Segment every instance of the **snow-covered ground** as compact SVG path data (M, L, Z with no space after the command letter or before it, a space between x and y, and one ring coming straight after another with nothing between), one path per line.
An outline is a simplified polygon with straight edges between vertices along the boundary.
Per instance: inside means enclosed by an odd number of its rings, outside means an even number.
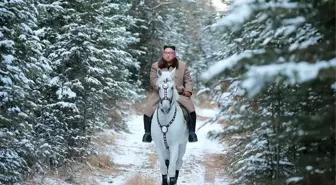
M107 176L97 181L98 185L106 185L110 184L119 185L126 185L130 179L140 176L149 179L154 179L158 185L161 180L161 177L158 160L154 160L154 164L151 164L156 157L156 154L154 148L154 143L145 143L141 142L144 131L143 130L143 119L142 115L133 115L129 117L128 127L130 128L131 133L122 133L117 136L116 144L109 154L115 163L119 166L121 172L115 175ZM179 177L178 184L182 185L225 185L226 176L220 173L211 174L212 178L206 177L210 174L206 171L211 171L213 173L220 170L212 170L205 166L204 162L210 160L208 158L213 154L223 154L224 146L223 144L219 144L217 140L209 140L206 136L208 131L222 129L219 124L208 124L197 131L199 141L195 143L188 143L183 165ZM216 110L206 109L197 109L198 115L205 117L212 117L216 112ZM197 125L202 125L202 121L198 120Z
M104 137L109 136L113 136L113 141L107 145L98 147L100 151L96 151L103 155L107 155L112 159L114 164L111 172L105 173L100 172L94 168L88 171L83 170L72 175L78 179L73 181L84 185L148 185L156 185L161 184L161 177L158 160L154 148L154 143L142 143L142 137L144 132L143 125L143 115L133 114L129 116L127 124L131 133L120 132L119 134L112 130L106 130L100 134ZM224 156L225 144L219 144L217 140L211 140L206 137L208 131L213 130L218 130L222 129L221 125L215 123L213 124L207 124L197 131L199 141L195 143L188 143L183 165L178 180L178 185L226 185L227 177L223 171L222 166L218 165L222 160L214 157ZM74 185L78 183L73 183L63 177L48 176L44 177L36 177L33 184L54 185ZM216 109L198 109L196 111L200 118L212 118L216 113ZM197 126L201 126L205 122L198 119Z

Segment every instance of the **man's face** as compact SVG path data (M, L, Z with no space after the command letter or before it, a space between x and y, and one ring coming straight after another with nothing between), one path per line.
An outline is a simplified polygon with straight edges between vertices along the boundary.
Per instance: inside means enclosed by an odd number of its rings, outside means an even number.
M175 52L174 50L170 48L166 48L163 52L163 58L168 62L174 61L172 60L176 57Z

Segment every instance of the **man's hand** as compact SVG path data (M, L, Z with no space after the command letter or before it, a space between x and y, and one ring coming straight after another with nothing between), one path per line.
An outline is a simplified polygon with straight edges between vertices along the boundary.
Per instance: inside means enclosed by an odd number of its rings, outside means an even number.
M184 96L189 97L191 97L191 92L187 91L184 91Z

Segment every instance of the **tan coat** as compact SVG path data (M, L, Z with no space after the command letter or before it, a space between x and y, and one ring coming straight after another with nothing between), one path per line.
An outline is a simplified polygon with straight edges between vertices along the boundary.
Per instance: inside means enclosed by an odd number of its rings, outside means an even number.
M175 82L176 88L179 93L181 92L188 91L192 93L192 80L190 76L190 74L185 63L178 61L179 62L178 67L175 72ZM146 104L145 111L144 109L144 114L150 117L155 111L155 110L158 106L159 101L159 97L157 91L156 83L158 78L157 75L158 66L158 62L154 62L152 66L150 74L150 82L152 86L155 90L150 96ZM195 111L195 108L193 103L190 97L185 97L187 96L180 95L178 101L179 102L184 106L185 106L188 111L191 112ZM168 69L163 67L162 71L167 71ZM170 68L169 71L173 71L173 68Z

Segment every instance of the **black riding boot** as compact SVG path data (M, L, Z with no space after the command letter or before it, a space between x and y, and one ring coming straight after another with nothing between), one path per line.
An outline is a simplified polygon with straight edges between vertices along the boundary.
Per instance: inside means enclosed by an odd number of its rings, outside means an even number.
M195 132L196 122L196 114L195 112L191 112L190 114L191 120L189 126L188 124L189 134L189 142L196 142L198 141L197 136Z
M152 141L151 132L151 117L149 117L146 115L144 115L144 124L145 134L143 136L142 142L145 142L150 143Z

